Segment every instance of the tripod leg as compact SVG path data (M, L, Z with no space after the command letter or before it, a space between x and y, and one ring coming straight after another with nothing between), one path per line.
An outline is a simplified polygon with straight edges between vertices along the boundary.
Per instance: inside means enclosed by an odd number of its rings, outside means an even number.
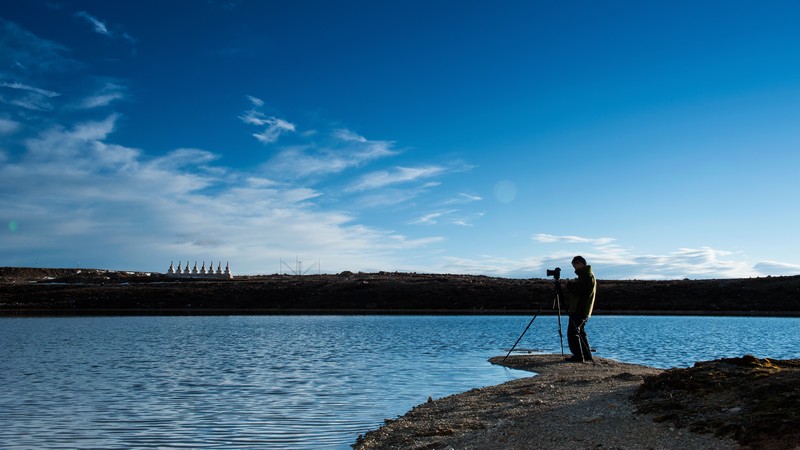
M539 309L536 313L526 327L523 332L503 359L502 361L504 362L520 341L530 327L538 315L542 308L542 306L541 305Z
M561 352L562 358L564 355L563 335L562 330L561 315L559 295L557 293L556 295L556 302L558 313L557 320L558 318L558 330L560 341L561 348Z

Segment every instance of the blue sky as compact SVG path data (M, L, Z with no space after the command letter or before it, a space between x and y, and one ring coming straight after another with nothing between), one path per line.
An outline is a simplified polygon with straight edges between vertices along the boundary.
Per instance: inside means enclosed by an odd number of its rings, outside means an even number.
M234 273L263 274L294 268L296 259L315 271L406 271L542 278L547 267L568 267L573 254L584 254L601 279L721 278L800 274L798 193L800 189L800 6L796 2L360 1L16 1L1 0L0 23L0 265L165 271L171 261L229 261Z

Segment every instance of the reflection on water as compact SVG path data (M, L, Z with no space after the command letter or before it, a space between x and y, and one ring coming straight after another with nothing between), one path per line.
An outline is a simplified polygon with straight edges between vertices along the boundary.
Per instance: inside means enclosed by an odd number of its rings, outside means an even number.
M0 440L5 448L119 448L142 447L227 448L348 448L358 435L381 425L384 419L398 416L431 396L436 398L481 386L495 384L530 374L487 364L487 357L504 354L526 326L530 317L508 316L237 316L229 317L0 318ZM591 319L586 330L599 356L662 367L687 366L698 360L752 353L759 357L796 358L798 350L791 339L800 331L800 319L663 317L597 317ZM519 348L548 352L561 351L555 316L538 317L521 342Z

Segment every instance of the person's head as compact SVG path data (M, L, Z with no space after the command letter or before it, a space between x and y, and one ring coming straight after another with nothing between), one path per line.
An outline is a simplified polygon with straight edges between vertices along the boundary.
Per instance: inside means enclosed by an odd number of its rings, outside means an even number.
M573 267L577 270L582 268L586 266L587 264L586 259L579 255L577 256L576 256L572 259L572 263Z

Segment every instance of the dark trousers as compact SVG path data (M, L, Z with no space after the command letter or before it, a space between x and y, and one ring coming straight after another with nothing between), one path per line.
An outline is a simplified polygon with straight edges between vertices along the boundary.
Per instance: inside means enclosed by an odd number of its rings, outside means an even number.
M571 353L577 358L581 358L587 361L592 359L591 352L586 334L584 328L588 318L580 315L570 315L569 320L567 333L568 335L568 343Z

